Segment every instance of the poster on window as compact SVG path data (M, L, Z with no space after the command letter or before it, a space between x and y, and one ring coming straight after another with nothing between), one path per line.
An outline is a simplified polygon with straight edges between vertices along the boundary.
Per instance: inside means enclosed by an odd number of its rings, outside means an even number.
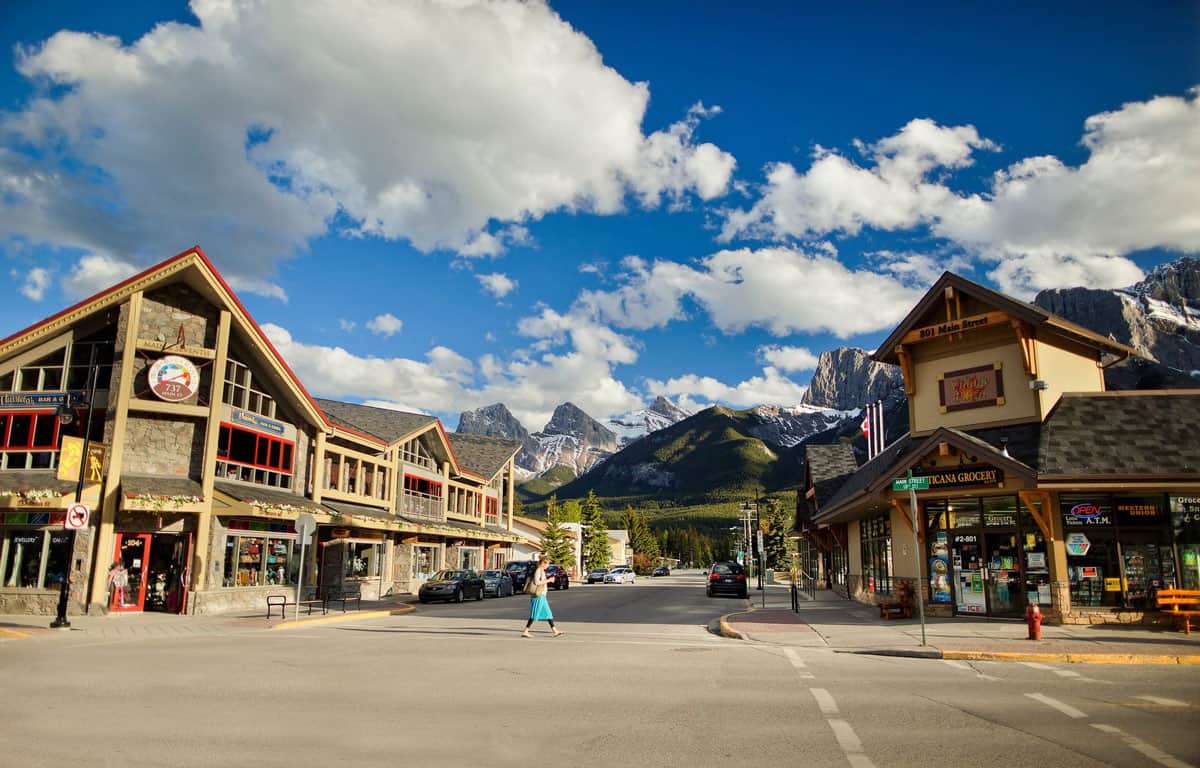
M950 582L949 551L946 532L938 532L935 536L931 549L931 555L929 563L931 603L950 603L952 600Z

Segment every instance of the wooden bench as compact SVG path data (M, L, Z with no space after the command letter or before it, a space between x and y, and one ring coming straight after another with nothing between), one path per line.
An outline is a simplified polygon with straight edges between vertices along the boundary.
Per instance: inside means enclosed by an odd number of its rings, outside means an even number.
M893 618L911 618L913 610L913 595L911 587L907 582L897 582L896 600L879 603L880 616L886 620Z
M1175 589L1159 589L1156 596L1157 608L1174 619L1176 625L1182 623L1186 634L1190 634L1190 622L1192 618L1200 616L1200 589Z
M288 595L269 595L267 598L267 618L270 619L272 615L274 607L280 607L280 618L286 618L286 607L298 605L295 600L290 600ZM303 600L298 604L307 606L307 612L310 616L316 607L321 607L323 615L327 610L323 600L317 600Z
M331 603L340 602L342 611L346 613L346 605L348 601L354 601L356 610L361 610L361 585L354 584L350 586L336 587L332 587L324 593L324 610L328 611Z

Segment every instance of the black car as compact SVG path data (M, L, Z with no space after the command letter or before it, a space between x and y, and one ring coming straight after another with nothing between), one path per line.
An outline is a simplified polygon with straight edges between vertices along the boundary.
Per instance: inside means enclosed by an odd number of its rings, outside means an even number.
M537 567L537 561L511 561L506 564L505 570L512 580L514 590L518 592L523 591L527 579L532 576Z
M485 587L485 595L499 597L512 596L515 592L512 580L508 573L503 570L487 570L482 573L484 579Z
M439 572L419 587L418 598L422 604L435 600L462 602L467 596L478 600L483 600L485 591L484 579L474 570L444 570Z
M548 587L557 590L569 588L569 574L565 568L552 564L547 566L546 573L548 581Z
M748 597L748 586L746 573L742 565L732 561L715 562L708 571L709 575L706 584L706 593L709 598L719 594L732 594L743 599Z
M669 567L664 566L660 566L655 568L652 574L653 577L664 576L669 576L671 575Z

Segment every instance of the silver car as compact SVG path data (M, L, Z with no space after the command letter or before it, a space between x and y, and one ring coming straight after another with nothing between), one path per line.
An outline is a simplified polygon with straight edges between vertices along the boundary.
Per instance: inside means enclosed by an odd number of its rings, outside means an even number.
M514 587L512 579L504 570L487 570L483 572L484 584L484 592L485 596L503 597L514 595Z
M618 566L611 569L605 576L605 583L617 583L621 584L628 583L636 583L636 576L632 569L627 566Z

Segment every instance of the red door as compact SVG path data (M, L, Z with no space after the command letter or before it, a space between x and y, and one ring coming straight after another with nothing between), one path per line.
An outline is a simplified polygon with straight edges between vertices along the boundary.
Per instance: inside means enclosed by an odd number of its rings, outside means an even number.
M151 539L151 534L117 533L113 562L119 562L124 566L126 585L122 591L115 586L110 586L110 612L140 612L144 610L145 600L147 568L149 562ZM114 581L110 570L110 584Z

